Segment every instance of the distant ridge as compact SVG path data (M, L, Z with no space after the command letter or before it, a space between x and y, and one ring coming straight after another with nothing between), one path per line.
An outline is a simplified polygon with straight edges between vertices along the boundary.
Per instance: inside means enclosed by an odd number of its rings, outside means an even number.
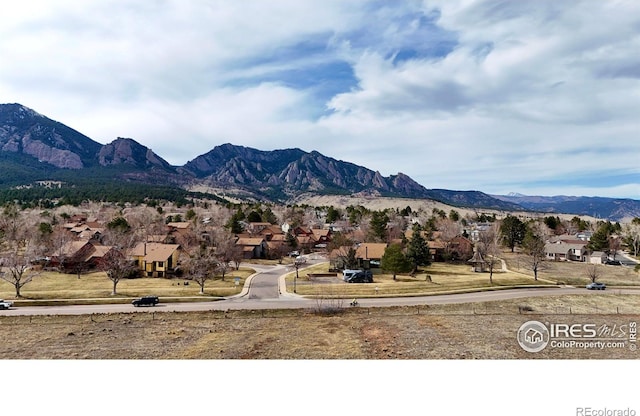
M0 191L42 180L60 180L70 184L131 183L176 187L184 190L200 186L209 189L223 189L226 195L235 194L244 198L284 203L288 203L305 194L379 196L435 200L452 206L509 211L539 210L590 215L614 219L624 216L640 216L640 201L602 198L567 197L561 201L554 197L529 197L519 194L496 196L473 190L463 191L440 189L428 189L403 173L385 177L377 171L326 156L316 151L308 152L296 148L265 151L227 143L216 146L210 151L191 160L183 166L173 166L149 149L130 138L118 138L104 146L77 131L20 104L0 104Z
M511 193L507 195L492 195L494 198L520 205L528 210L533 211L554 214L562 213L566 214L585 215L616 221L620 221L629 218L640 217L640 201L632 199L577 196L530 196Z

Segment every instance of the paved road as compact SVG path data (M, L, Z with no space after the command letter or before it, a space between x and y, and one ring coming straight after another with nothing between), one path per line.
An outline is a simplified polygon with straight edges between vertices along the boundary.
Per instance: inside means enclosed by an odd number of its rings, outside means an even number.
M259 309L304 309L328 306L348 306L350 300L309 299L287 292L283 275L296 269L282 265L274 266L252 266L258 272L250 278L240 294L223 300L208 302L174 303L162 303L154 307L143 307L135 308L129 304L83 305L59 306L26 306L0 311L0 315L73 315L106 313L191 311ZM421 305L453 304L515 299L530 297L558 295L589 294L596 296L607 293L626 294L640 294L640 289L609 289L605 291L589 291L583 288L555 287L543 288L499 290L494 291L458 294L387 298L375 298L359 299L360 307L412 306ZM308 265L320 262L323 259L309 259Z
M175 303L162 303L154 307L145 307L135 308L129 304L54 306L27 306L0 311L0 315L74 315L108 313L145 312L169 312L173 311L186 312L190 311L259 309L307 309L334 304L342 302L341 306L348 306L350 300L317 300L307 299L289 294L280 298L258 299L252 299L248 296L236 297L213 302ZM602 291L590 291L580 288L563 288L551 287L536 289L518 289L460 294L396 298L377 298L359 299L360 307L414 306L419 305L453 304L515 299L540 296L586 294L597 296L609 293L622 294L640 294L640 289L617 289Z

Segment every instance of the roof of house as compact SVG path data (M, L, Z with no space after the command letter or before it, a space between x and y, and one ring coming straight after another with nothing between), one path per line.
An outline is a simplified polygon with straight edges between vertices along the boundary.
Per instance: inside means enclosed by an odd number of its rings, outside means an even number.
M315 239L310 236L302 235L298 235L296 238L299 244L309 244L315 241Z
M405 231L404 235L407 239L411 239L413 235L414 231L410 228ZM426 239L430 238L429 237L428 232L424 230L422 230L421 233L422 237ZM434 232L434 236L436 233L438 232Z
M75 240L69 242L65 244L58 250L53 255L57 257L63 256L67 256L69 257L74 255L88 244L88 241L84 240Z
M235 244L237 245L248 246L257 246L261 245L264 241L264 239L262 238L256 238L242 237L237 240Z
M441 241L436 241L432 240L427 242L429 248L432 249L444 249L446 248L446 244L445 243Z
M387 247L387 243L362 243L357 247L356 252L356 257L364 259L378 259L382 258Z
M170 227L178 229L187 229L191 227L191 222L171 222L167 223L167 226Z
M585 248L586 244L584 241L582 244L569 244L560 242L562 243L545 243L545 252L549 254L567 254L571 250L581 250Z
M325 237L326 237L330 234L330 230L328 229L311 229L312 232L316 238Z
M247 225L250 227L268 227L272 226L272 224L268 222L251 222Z
M333 249L329 254L329 259L334 259L346 256L351 248L353 247L351 246L341 246L341 247Z
M93 248L93 250L88 254L84 260L84 261L88 261L93 258L102 258L114 247L112 246L105 246L98 244L92 244Z
M146 243L145 243L140 243L132 249L131 255L137 257L143 257L144 260L148 262L165 261L172 256L174 252L180 248L179 244Z

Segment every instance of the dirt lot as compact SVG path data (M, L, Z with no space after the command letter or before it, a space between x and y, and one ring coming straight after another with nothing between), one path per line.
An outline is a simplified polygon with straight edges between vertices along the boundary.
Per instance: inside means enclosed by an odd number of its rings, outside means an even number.
M532 320L548 323L593 323L599 328L615 329L611 336L627 331L630 322L640 321L640 314L628 312L640 310L640 296L612 295L595 296L588 300L582 296L535 299L477 304L387 308L341 308L335 311L319 310L234 311L222 312L178 313L159 312L72 316L0 317L0 359L365 359L369 360L388 359L630 359L639 358L637 352L630 350L628 341L624 348L586 349L549 347L538 353L526 353L516 342L517 329L525 322Z

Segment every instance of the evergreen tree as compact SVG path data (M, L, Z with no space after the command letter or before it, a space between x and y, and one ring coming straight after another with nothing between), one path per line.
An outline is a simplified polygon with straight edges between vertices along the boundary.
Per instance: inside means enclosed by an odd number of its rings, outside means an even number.
M290 232L287 232L285 239L287 245L292 249L296 249L298 245L298 242L294 235Z
M262 222L262 218L260 214L256 211L251 211L247 217L247 221L251 223L251 222L256 223Z
M411 261L407 258L403 252L402 246L398 244L393 244L387 247L381 259L381 268L386 271L393 273L393 280L396 280L397 273L405 273L410 272L412 266Z
M339 211L332 206L330 206L327 211L326 222L326 223L330 224L333 223L339 219L341 215Z
M375 241L387 241L387 225L389 221L387 214L383 211L373 211L371 214L370 228L369 232L370 234L370 238Z
M194 220L196 217L196 213L193 209L190 209L186 212L185 217L188 222L189 221Z
M502 222L500 229L500 231L504 244L511 249L511 252L513 252L516 245L522 244L525 236L526 230L526 226L521 220L516 217L509 215Z
M278 219L277 218L271 209L272 208L267 207L264 211L262 217L264 221L270 223L270 224L274 224L278 223Z
M599 223L597 230L593 234L590 239L589 244L589 248L594 251L601 251L608 252L610 248L611 235L617 232L618 228L613 224L609 221Z
M107 225L107 229L115 231L122 233L129 231L131 227L130 226L125 218L121 216L119 216L110 221Z
M416 273L419 266L424 266L430 264L430 255L428 243L424 238L422 234L422 228L419 224L415 224L412 229L413 231L411 238L408 240L406 254L407 259L411 262L413 268L411 273Z

